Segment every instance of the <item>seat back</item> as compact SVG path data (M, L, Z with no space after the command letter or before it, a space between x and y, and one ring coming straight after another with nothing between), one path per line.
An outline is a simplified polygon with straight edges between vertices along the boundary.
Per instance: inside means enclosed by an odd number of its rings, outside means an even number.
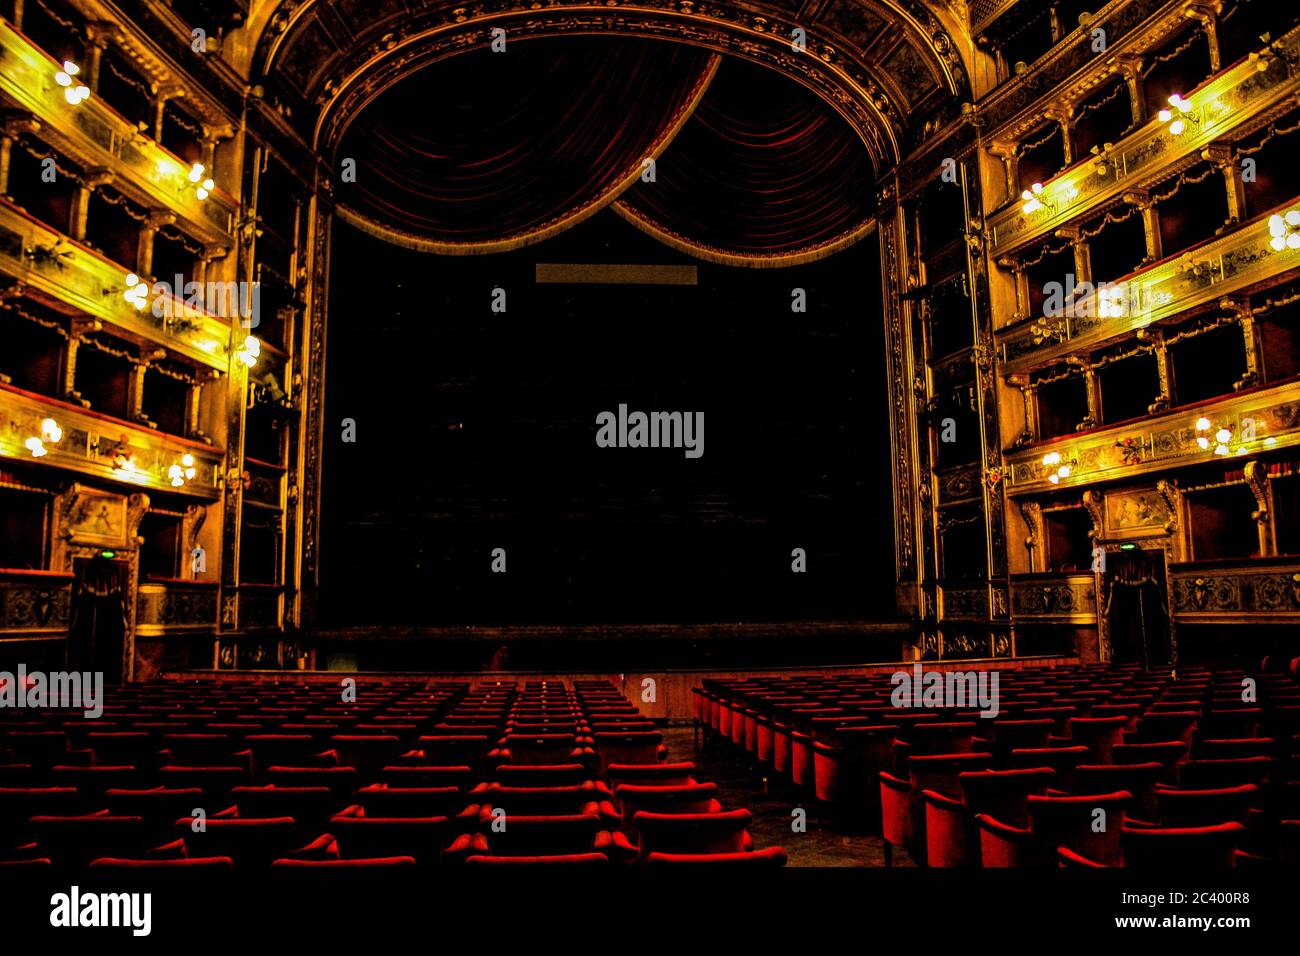
M747 810L740 809L718 813L692 814L669 814L641 811L634 815L633 824L640 836L640 857L644 859L651 853L677 853L694 854L746 852L752 845L746 829L753 815Z
M1110 793L1076 796L1048 796L1030 795L1027 799L1032 834L1041 852L1052 855L1057 847L1064 846L1092 860L1111 866L1119 866L1122 858L1119 837L1125 817L1125 810L1132 802L1132 795L1124 790ZM1104 826L1098 827L1099 812L1104 813Z
M1227 868L1235 866L1236 854L1246 835L1246 827L1238 822L1227 822L1212 826L1179 828L1125 829L1121 835L1125 866L1132 868L1156 868L1177 869L1183 871L1210 868Z

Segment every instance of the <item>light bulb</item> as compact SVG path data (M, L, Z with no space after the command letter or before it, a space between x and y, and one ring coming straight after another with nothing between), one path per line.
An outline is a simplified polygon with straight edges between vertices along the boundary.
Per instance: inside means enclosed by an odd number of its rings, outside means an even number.
M25 446L31 453L34 458L43 457L47 452L41 439L37 437L30 437L25 441Z
M1209 440L1206 436L1201 436L1197 438L1197 443L1200 448L1205 449L1209 449Z
M196 190L197 199L201 200L206 200L209 194L205 188L201 187Z
M1167 109L1161 109L1157 115L1160 122L1168 122L1172 117L1171 111Z
M1181 135L1185 128L1185 123L1181 120L1175 120L1170 126L1170 132L1174 135Z
M1287 232L1286 223L1281 215L1275 214L1270 217L1268 224L1270 234L1275 237L1284 237Z
M1198 418L1195 424L1195 429L1198 431L1208 431L1211 427L1211 421L1206 417L1203 416Z
M42 439L46 442L53 444L60 442L63 436L63 432L61 428L53 418L46 418L41 422Z
M1292 233L1286 238L1285 243L1288 248L1293 249L1300 248L1300 233Z
M1231 430L1225 427L1218 430L1215 435L1215 440L1221 443L1226 443L1230 441L1232 437L1232 433Z
M189 180L194 183L198 183L203 177L205 170L205 166L200 163L194 163L191 168L188 174Z
M1062 478L1066 478L1070 476L1072 470L1070 465L1063 465L1058 469L1057 474Z
M1061 460L1061 456L1059 452L1052 452L1045 455L1043 459L1043 464L1049 467L1053 467L1059 464Z
M1294 210L1294 209L1286 213L1285 218L1286 223L1291 226L1300 226L1300 210Z

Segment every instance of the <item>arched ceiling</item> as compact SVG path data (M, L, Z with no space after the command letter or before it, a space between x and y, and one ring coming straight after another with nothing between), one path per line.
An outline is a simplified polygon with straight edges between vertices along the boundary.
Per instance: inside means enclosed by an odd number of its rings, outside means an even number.
M585 2L566 0L283 0L255 9L249 28L262 28L252 63L252 80L324 158L331 161L351 121L386 89L426 65L465 50L489 46L494 28L504 28L507 38L599 34L619 34L678 41L754 61L785 74L814 91L841 113L863 140L877 169L890 169L908 152L924 122L939 114L950 115L969 94L968 79L954 40L940 17L920 0L648 0ZM791 41L796 29L804 31L805 48L797 51Z

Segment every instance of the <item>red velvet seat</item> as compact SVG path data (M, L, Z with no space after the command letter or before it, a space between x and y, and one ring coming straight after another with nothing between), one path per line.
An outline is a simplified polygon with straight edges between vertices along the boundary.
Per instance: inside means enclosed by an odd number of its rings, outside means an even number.
M616 788L619 784L678 786L694 782L695 763L691 762L655 763L653 764L611 764L604 769L605 776L611 786Z
M414 747L422 754L425 763L436 766L477 766L489 749L492 739L486 734L445 733L418 737Z
M356 859L412 855L422 867L437 864L452 829L452 822L446 816L397 818L391 817L376 818L365 815L361 807L357 805L348 808L330 820L329 831L336 839L341 859Z
M1102 765L1080 764L1075 771L1075 784L1073 790L1075 794L1103 794L1124 790L1132 794L1134 799L1128 810L1129 815L1145 820L1154 819L1156 802L1155 792L1157 785L1167 772L1165 766L1155 761L1141 764L1108 764Z
M316 860L285 858L274 860L271 867L275 868L316 873L337 873L346 874L350 872L376 870L384 871L396 868L412 867L417 865L416 857L409 856L391 856L378 858L358 859L322 859Z
M293 817L305 833L318 833L324 831L330 818L344 807L344 801L327 787L293 787L278 785L238 786L231 789L229 798L237 809L238 817L249 819Z
M870 723L840 726L836 728L831 741L815 741L813 750L815 792L818 799L826 803L851 807L865 805L868 810L878 802L879 773L894 767L894 744L899 725Z
M192 817L181 817L175 824L177 835L184 839L187 857L229 857L240 867L264 867L300 845L303 838L303 828L293 817L253 818L240 818L233 815L226 816L208 816L201 830L196 831Z
M611 794L604 784L586 781L575 785L548 787L518 787L492 783L480 784L466 795L466 801L477 806L480 813L484 810L500 809L510 815L529 816L569 815L582 813L589 806L607 804Z
M98 869L133 871L165 871L169 872L214 871L233 869L235 865L234 860L229 857L185 857L174 859L140 859L109 857L102 857L91 861L88 866Z
M544 856L511 856L471 855L465 858L464 864L474 866L486 865L493 866L536 866L549 867L594 866L607 865L611 862L605 852L584 853Z
M236 757L237 747L228 735L213 733L165 734L162 739L163 761L167 766L239 766L247 768L246 758Z
M272 766L299 766L328 765L329 759L321 755L329 748L313 734L298 734L278 733L274 734L253 734L245 738L244 744L251 755L253 771L256 775L262 775Z
M1129 736L1129 742L1157 742L1180 741L1190 746L1200 718L1200 711L1191 709L1166 711L1157 710L1153 708L1138 720L1136 728Z
M330 742L331 748L338 756L338 765L356 768L358 779L363 781L376 779L383 767L391 764L406 749L397 735L361 734L340 734L332 737Z
M357 772L355 768L347 766L309 767L289 767L273 766L267 771L266 778L268 783L280 787L327 787L336 798L348 799L355 789L357 782Z
M615 797L619 807L621 830L632 838L636 836L635 819L637 812L644 811L663 814L700 814L721 813L723 808L717 797L717 785L712 783L694 783L681 786L651 786L621 785L615 789Z
M1028 828L1009 825L986 814L977 814L976 820L980 827L981 859L984 867L1055 866L1057 847L1065 846L1087 858L1108 865L1119 865L1121 858L1119 836L1132 795L1126 792L1078 796L1028 796L1027 802L1030 824ZM1099 820L1098 810L1105 812L1105 829L1093 829Z
M1198 871L1208 868L1227 868L1236 866L1236 856L1246 834L1246 828L1239 822L1228 822L1213 826L1178 828L1123 828L1122 839L1124 865L1131 868L1155 868Z
M1162 782L1174 783L1177 778L1177 765L1186 759L1189 745L1182 741L1168 741L1166 742L1134 742L1113 745L1111 753L1112 761L1116 764L1132 764L1158 762L1166 769L1162 777Z
M1253 806L1259 801L1262 792L1256 784L1247 784L1234 787L1190 790L1158 786L1155 793L1156 811L1153 822L1163 827L1202 827L1227 822L1249 823Z
M753 817L748 810L740 809L715 813L691 814L665 814L642 811L633 816L633 825L639 836L639 843L633 845L622 832L614 835L614 846L642 861L652 853L703 854L749 852L754 845L746 828Z
M530 787L569 786L581 783L591 778L591 770L580 763L562 763L549 765L528 765L506 764L497 766L485 775L489 780L510 786Z
M85 735L85 745L93 752L93 764L116 766L130 765L149 772L157 769L160 764L161 756L157 741L148 733L137 731L119 731L115 732L90 732Z
M1234 786L1246 783L1264 784L1269 779L1277 765L1276 758L1259 756L1233 759L1190 760L1179 765L1179 786L1184 789L1207 789Z
M154 779L168 789L182 789L197 788L202 790L208 806L228 806L228 796L231 789L247 782L249 773L242 767L233 766L195 767L187 766L164 766L154 775ZM117 789L136 789L129 784L117 785Z
M1221 739L1206 738L1198 740L1192 750L1192 759L1235 759L1262 756L1266 757L1273 756L1277 750L1277 741L1271 738L1255 738Z
M979 829L975 822L975 814L987 814L1009 825L1024 826L1028 825L1028 797L1032 794L1043 794L1055 779L1055 772L1049 768L973 771L959 773L960 799L930 790L921 792L925 803L926 863L934 867L955 867L980 865Z
M9 848L32 838L29 821L33 815L77 815L88 809L75 787L35 788L20 788L6 787L0 789L0 847Z
M40 848L58 865L83 866L91 860L101 856L129 855L136 851L146 849L148 842L143 819L137 816L114 816L104 811L94 814L62 816L46 815L33 816L30 820L30 830Z
M599 757L602 770L612 764L650 764L664 759L667 755L667 751L662 745L663 736L658 730L650 731L612 733L608 732L596 732L593 737L595 749Z
M104 801L111 816L137 816L142 818L153 842L162 842L171 836L174 822L178 817L191 815L196 808L203 808L205 804L204 792L199 788L172 788L159 787L148 789L111 789L105 792Z
M610 834L604 828L601 816L593 803L584 813L552 815L510 815L496 819L489 810L481 816L479 832L459 836L448 849L447 855L450 860L462 861L470 856L481 855L520 857L559 856L592 853L607 853L611 847Z
M1026 748L1013 749L1006 759L1006 767L1010 769L1030 769L1040 767L1049 767L1056 772L1056 785L1058 789L1071 790L1074 784L1075 768L1080 764L1087 762L1090 756L1089 748L1083 746L1070 746L1066 747Z
M373 784L357 789L354 801L361 806L366 816L382 818L434 817L438 816L455 817L466 808L467 797L458 787L424 787L398 788L380 784Z
M1111 763L1111 748L1116 744L1123 743L1123 735L1128 726L1128 718L1123 716L1094 718L1088 717L1074 717L1069 720L1067 728L1073 744L1089 747L1091 764Z

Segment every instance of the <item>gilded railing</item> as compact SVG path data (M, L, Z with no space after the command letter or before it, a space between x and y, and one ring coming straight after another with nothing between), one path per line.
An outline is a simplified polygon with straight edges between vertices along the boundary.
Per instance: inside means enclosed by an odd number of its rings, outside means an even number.
M40 460L66 470L121 483L207 499L218 498L222 451L95 413L61 401L0 385L0 457L30 462L38 450ZM193 469L194 475L177 486L169 475L174 464ZM49 419L57 426L57 440L44 424ZM34 438L41 441L35 450L30 443ZM193 464L184 465L187 455Z
M138 587L136 629L137 637L159 636L170 633L201 632L215 632L218 621L218 585L214 582L154 579L142 581Z
M61 638L66 636L71 608L72 574L58 572L0 569L0 640L31 638Z
M54 78L62 66L6 22L0 21L0 92L40 121L42 137L53 137L74 158L89 167L108 168L151 202L182 217L199 237L211 242L229 241L237 201L219 189L200 199L194 183L189 178L190 166L144 134L95 95L75 105L65 99L65 89Z
M1246 456L1300 445L1300 381L1228 397L1134 422L1059 438L1005 454L1007 493L1017 495L1093 484L1098 481L1132 477L1173 467ZM1200 444L1206 434L1195 427L1201 419L1207 419L1215 433L1225 428L1232 436L1216 456L1217 443ZM1050 467L1043 464L1045 454L1059 454L1061 458ZM1059 466L1068 465L1068 477L1059 477ZM1057 482L1050 482L1051 474L1058 474Z
M1090 573L1078 574L1037 573L1010 576L1011 614L1018 620L1069 623L1096 623L1095 576Z
M1240 623L1243 619L1256 623L1284 623L1293 625L1300 620L1300 557L1275 557L1235 561L1196 562L1170 565L1173 588L1170 603L1175 620L1191 623Z
M1167 121L1154 117L1114 145L1102 162L1091 156L1044 182L1033 212L1026 213L1022 201L1016 200L987 220L991 254L996 258L1010 254L1094 208L1151 183L1193 160L1201 149L1300 91L1300 29L1291 31L1274 50L1242 61L1182 96L1192 105L1189 112L1178 111ZM1175 124L1181 122L1181 133L1174 133Z
M173 298L169 316L158 318L152 304L140 311L125 298L128 270L33 219L0 200L0 272L93 318L102 320L141 340L156 343L186 358L223 372L229 370L230 319L217 318Z
M1284 235L1281 249L1274 248L1280 215L1282 232L1300 232L1300 227L1286 226L1285 215L1300 217L1300 206L1289 204L1264 213L1215 238L1112 283L1099 283L1096 290L1065 305L1060 316L1044 316L1022 321L995 334L1003 374L1049 364L1065 356L1221 298L1300 267L1300 249L1286 244Z

